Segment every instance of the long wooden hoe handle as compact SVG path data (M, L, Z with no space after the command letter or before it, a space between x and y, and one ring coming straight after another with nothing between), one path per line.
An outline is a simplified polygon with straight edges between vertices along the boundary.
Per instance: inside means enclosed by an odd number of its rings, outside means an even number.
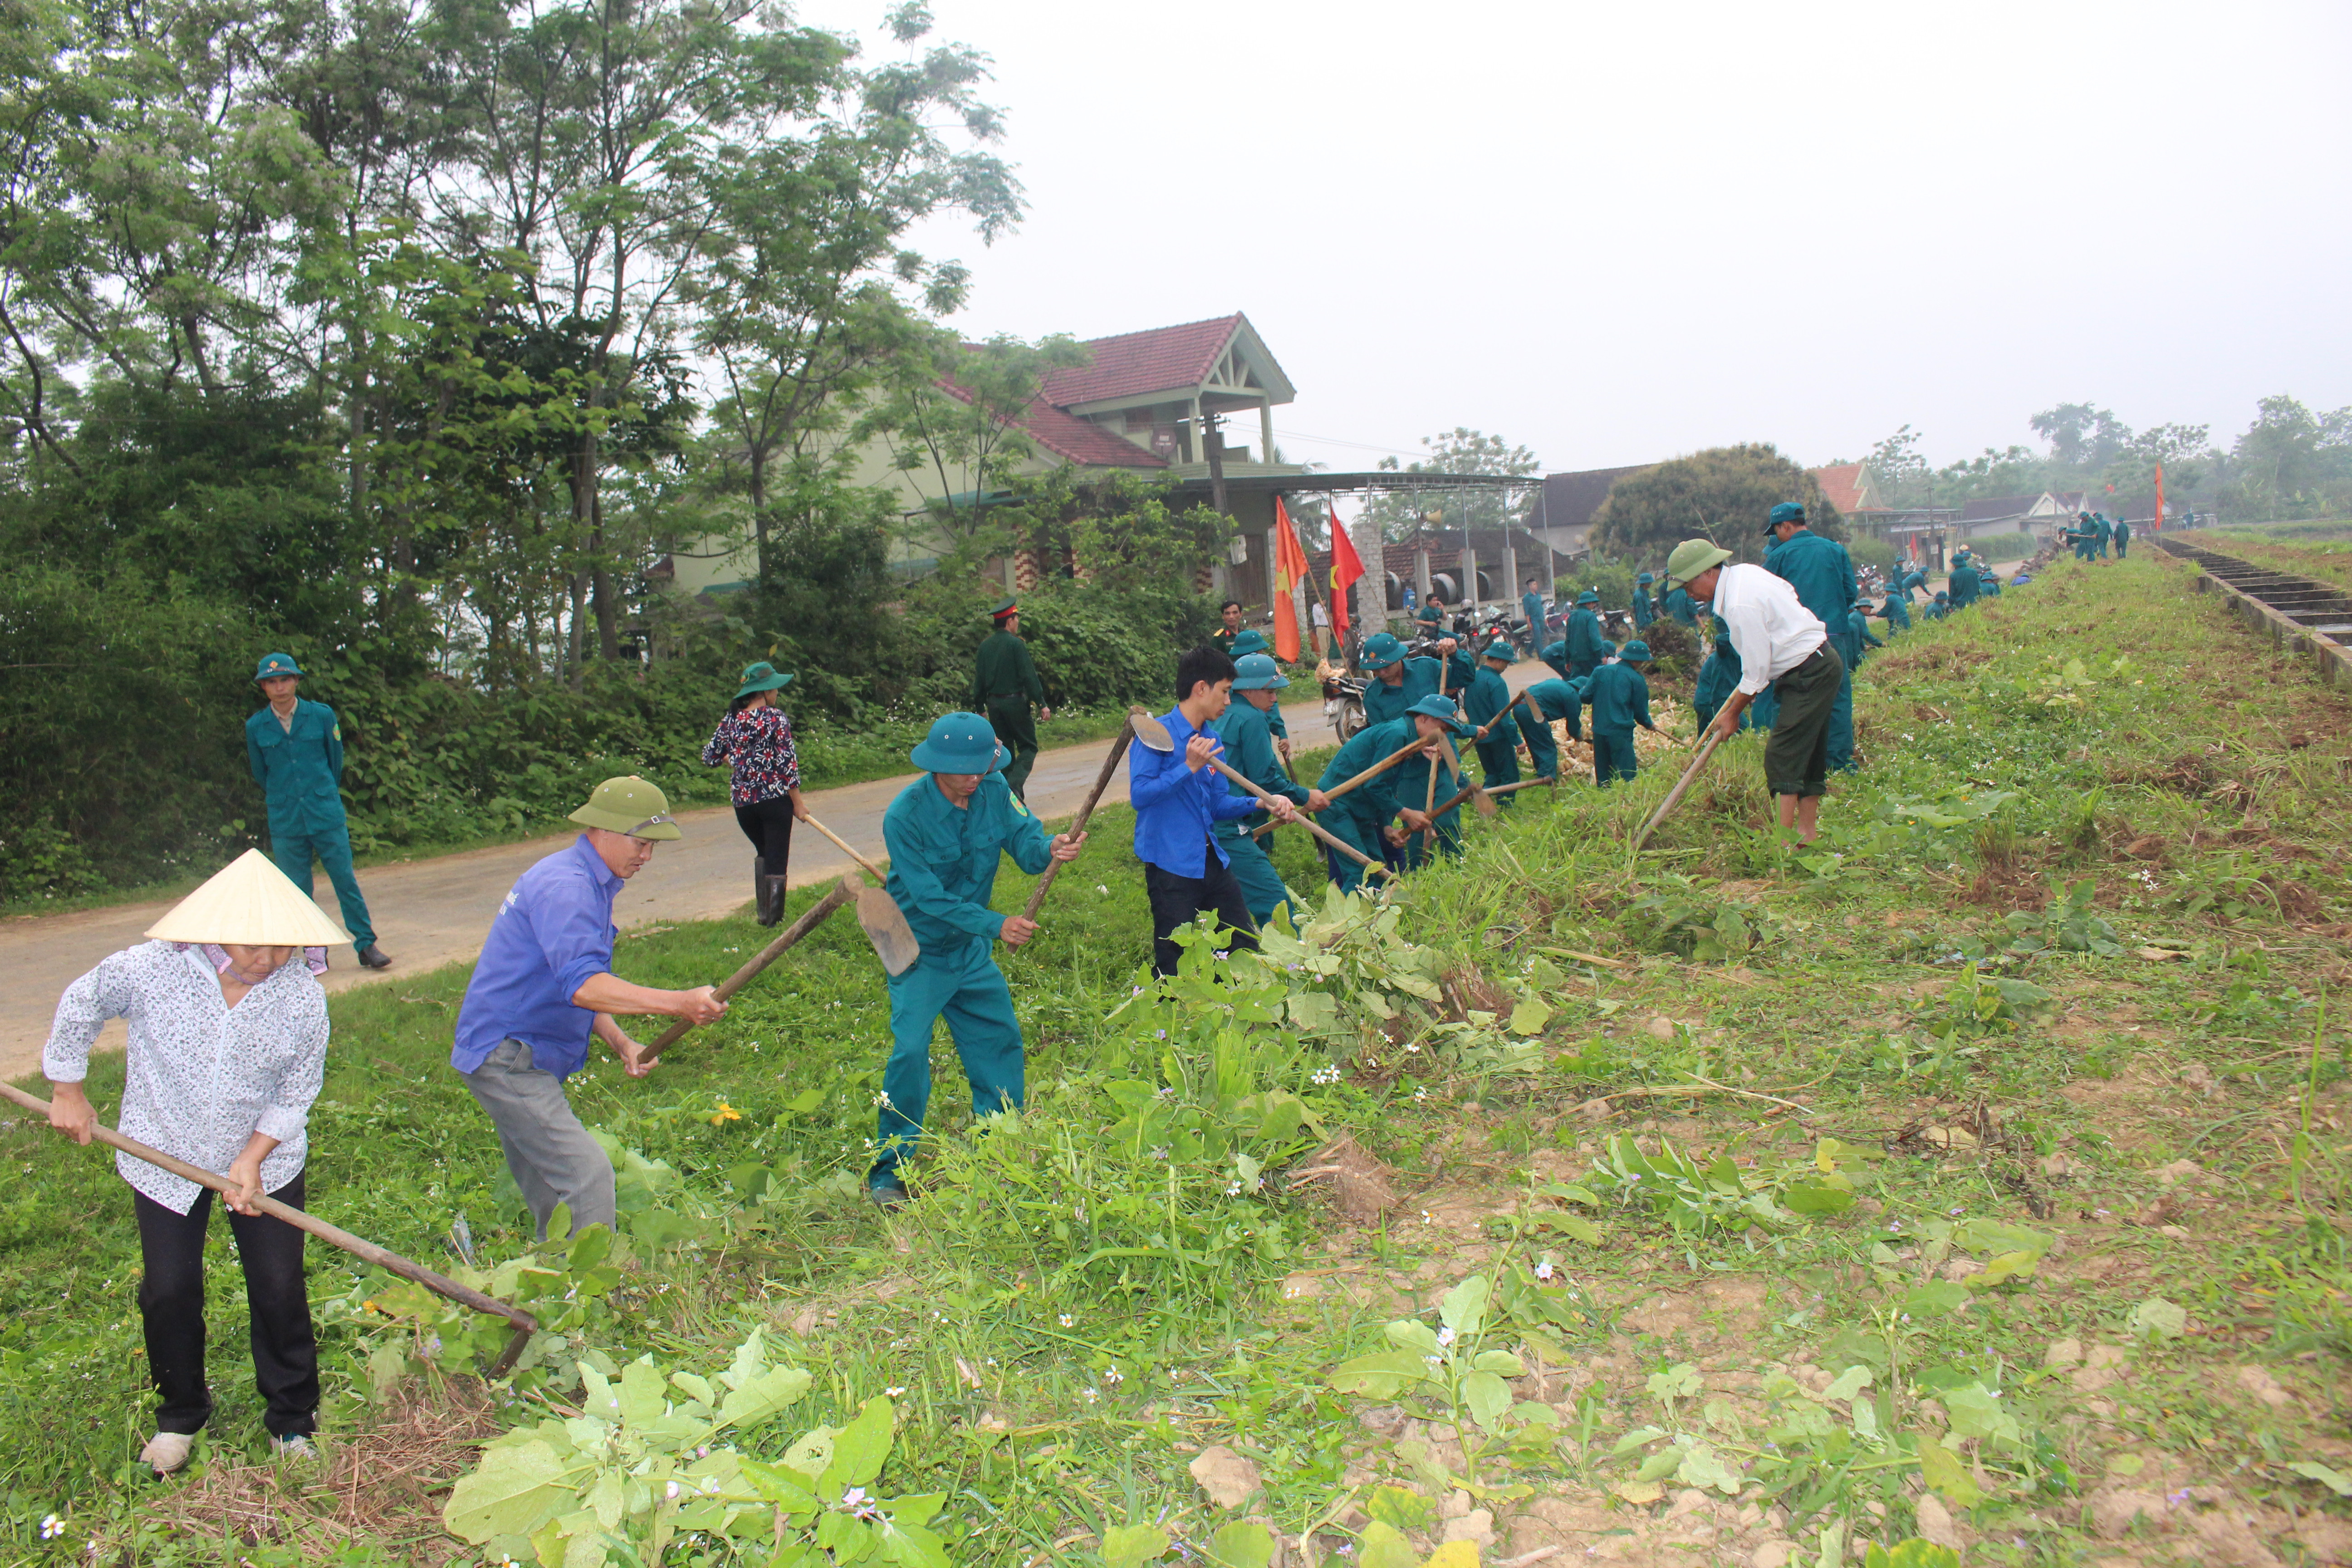
M1406 746L1329 791L1326 792L1327 804L1335 801L1398 764L1427 744L1417 738ZM1263 837L1271 831L1275 824L1268 823L1253 831L1253 837Z
M1393 875L1385 865L1375 861L1302 814L1296 819L1320 841L1370 871L1384 875ZM1212 757L1208 764L1270 809L1275 803L1275 798L1220 759Z
M1082 832L1091 814L1126 755L1136 731L1131 718L1118 733L1094 784L1073 819L1067 833L1074 837ZM1023 911L1024 918L1034 921L1059 870L1066 862L1052 859L1034 888Z
M253 1206L352 1254L470 1309L502 1318L514 1326L516 1332L489 1374L493 1379L505 1373L539 1326L534 1316L523 1309L495 1299L344 1230L315 1215L264 1194L256 1198ZM100 1124L94 1129L94 1140L225 1195L238 1190L227 1178L172 1156ZM48 1115L50 1102L0 1080L0 1094L28 1110Z
M800 942L834 912L856 899L858 889L847 877L842 877L832 889L780 935L715 989L717 999L727 1000L787 950ZM644 1052L641 1060L650 1063L694 1026L690 1020L679 1019L662 1033Z
M1485 789L1484 793L1490 796L1498 796L1531 787L1554 785L1557 779L1557 774L1523 780ZM1434 808L1432 816L1441 816L1472 798L1481 786L1472 785L1465 787Z
M851 846L813 816L809 816L803 819L848 856L877 882L887 884L887 875Z
M1721 733L1711 726L1704 742L1677 783L1634 837L1631 849L1638 851L1653 831L1679 802L1708 759L1721 738Z

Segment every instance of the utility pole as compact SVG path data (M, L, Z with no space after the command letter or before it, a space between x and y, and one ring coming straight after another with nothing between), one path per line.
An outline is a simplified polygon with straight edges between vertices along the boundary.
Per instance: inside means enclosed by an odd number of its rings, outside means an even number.
M1217 512L1230 518L1231 514L1222 458L1222 442L1219 416L1204 408L1202 416L1202 442L1211 480L1213 506Z

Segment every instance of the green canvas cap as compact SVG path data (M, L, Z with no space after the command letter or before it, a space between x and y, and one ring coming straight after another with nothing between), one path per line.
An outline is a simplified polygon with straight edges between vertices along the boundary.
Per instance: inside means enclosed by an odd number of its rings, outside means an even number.
M298 677L303 674L293 657L283 652L273 652L263 657L258 662L254 679L256 682L280 677Z
M1284 689L1289 684L1273 657L1261 653L1250 653L1243 656L1236 661L1236 675L1232 689L1236 691Z
M1732 559L1732 552L1721 548L1704 539L1688 539L1678 544L1671 553L1666 565L1664 578L1670 588L1685 584L1705 571Z
M569 815L568 820L576 824L649 840L669 841L683 838L682 831L672 817L666 795L656 785L635 774L610 778L596 787L586 805Z

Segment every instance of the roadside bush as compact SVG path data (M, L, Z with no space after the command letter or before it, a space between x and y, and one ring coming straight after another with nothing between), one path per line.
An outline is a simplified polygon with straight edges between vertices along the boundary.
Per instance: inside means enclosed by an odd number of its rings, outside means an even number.
M1968 547L1981 559L1995 563L2024 559L2032 555L2039 546L2039 540L2029 531L1968 539Z

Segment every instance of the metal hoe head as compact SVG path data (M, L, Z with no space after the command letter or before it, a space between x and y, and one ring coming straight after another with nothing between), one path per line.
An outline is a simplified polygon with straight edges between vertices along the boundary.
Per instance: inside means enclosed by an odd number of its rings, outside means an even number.
M897 902L881 888L866 885L860 888L856 902L857 919L889 974L896 976L912 967L920 956L919 945Z
M1158 752L1168 753L1174 752L1173 740L1163 722L1139 706L1130 709L1130 723L1137 739L1149 748Z

